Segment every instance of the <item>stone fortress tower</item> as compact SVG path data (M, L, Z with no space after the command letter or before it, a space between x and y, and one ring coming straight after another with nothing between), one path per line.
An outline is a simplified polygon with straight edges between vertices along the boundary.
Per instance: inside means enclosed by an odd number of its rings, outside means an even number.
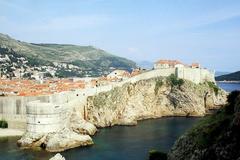
M26 127L27 132L36 133L42 133L57 132L63 129L64 128L64 124L66 117L66 109L64 109L65 107L61 105L56 105L52 103L44 103L39 101L41 100L36 100L38 101L33 101L28 103L26 113L27 111L27 129Z

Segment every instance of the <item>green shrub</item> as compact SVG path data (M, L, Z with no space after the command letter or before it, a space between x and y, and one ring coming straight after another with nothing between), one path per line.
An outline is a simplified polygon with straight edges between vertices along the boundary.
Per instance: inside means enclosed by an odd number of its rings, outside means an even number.
M167 79L168 83L173 87L174 86L178 86L179 87L184 84L184 80L182 79L177 78L177 76L173 74L171 74Z
M161 152L154 150L150 150L149 153L149 160L167 160L167 154L163 152Z
M219 88L214 82L207 82L208 86L213 89L214 93L216 94L214 95L218 95L220 89Z
M215 114L207 116L199 121L191 130L189 130L187 134L191 137L192 141L196 146L198 148L203 149L210 146L218 141L222 134L223 135L229 127L232 121L234 115L226 114L224 108L220 109Z
M8 128L8 124L7 121L3 120L0 120L0 128Z
M225 106L225 110L227 114L233 114L234 112L234 108L236 101L237 97L240 96L240 91L236 90L237 91L233 91L228 95L227 100L228 104Z
M159 88L163 85L163 81L161 80L157 80L159 81L156 81L154 92L155 92L155 95L157 95Z
M238 90L234 90L236 91L232 91L227 97L227 102L230 104L234 105L237 98L240 94L240 91Z

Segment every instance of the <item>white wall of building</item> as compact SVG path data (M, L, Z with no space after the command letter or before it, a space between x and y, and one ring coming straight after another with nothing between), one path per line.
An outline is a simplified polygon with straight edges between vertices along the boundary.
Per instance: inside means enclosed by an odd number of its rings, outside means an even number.
M212 73L206 69L198 68L192 68L182 67L178 67L180 68L176 68L176 74L178 78L180 78L184 79L189 80L197 84L202 83L206 81L210 81L214 82L215 81L214 77L214 73Z

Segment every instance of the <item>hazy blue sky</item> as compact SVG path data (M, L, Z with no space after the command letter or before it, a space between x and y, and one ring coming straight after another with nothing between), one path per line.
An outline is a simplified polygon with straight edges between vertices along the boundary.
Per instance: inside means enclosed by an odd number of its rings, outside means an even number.
M82 45L92 45L106 50L114 54L132 59L132 60L139 61L145 60L150 61L155 61L158 59L179 59L187 63L199 61L203 66L222 71L231 71L240 70L240 0L40 0L0 0L0 32L7 34L17 39L28 42L61 43L66 43Z

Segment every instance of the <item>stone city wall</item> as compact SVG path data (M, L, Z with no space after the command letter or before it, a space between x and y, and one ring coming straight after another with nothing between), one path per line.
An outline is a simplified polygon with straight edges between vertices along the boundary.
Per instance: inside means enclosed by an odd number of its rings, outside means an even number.
M198 68L191 68L179 67L181 68L176 68L176 74L178 78L180 78L184 79L189 80L197 84L202 83L206 81L210 81L215 82L214 73L212 73L206 69Z
M38 99L42 101L43 102L48 102L48 96L44 96L28 97L14 96L11 96L7 97L0 97L0 120L3 119L7 121L8 123L9 128L13 128L24 129L26 128L26 107L27 103Z
M59 127L56 123L60 121L57 117L59 116L64 108L79 107L83 107L84 103L85 103L88 96L92 96L99 93L109 91L116 87L120 87L126 83L134 83L141 80L148 79L161 76L168 76L172 74L176 74L180 78L186 79L194 82L195 83L200 83L206 81L214 81L214 74L205 69L195 68L168 68L164 69L159 69L153 70L137 75L133 77L120 82L113 82L112 84L105 86L101 86L93 88L81 89L74 91L68 91L54 94L46 96L26 97L17 96L7 97L0 97L0 119L4 119L8 121L9 125L9 128L17 128L26 129L26 122L30 125L27 129L28 129L34 132L38 130L42 132L44 130L53 128L53 130L59 129ZM31 124L38 125L43 129L40 129L36 126L31 126ZM60 111L54 107L59 106L61 111ZM38 107L42 109L38 110L38 109L33 110L33 108L38 108ZM52 111L56 111L56 114L52 114ZM44 113L49 113L50 114L41 114ZM27 112L28 116L25 116ZM33 120L35 116L36 120ZM44 110L48 107L49 109ZM84 112L82 108L82 113Z

